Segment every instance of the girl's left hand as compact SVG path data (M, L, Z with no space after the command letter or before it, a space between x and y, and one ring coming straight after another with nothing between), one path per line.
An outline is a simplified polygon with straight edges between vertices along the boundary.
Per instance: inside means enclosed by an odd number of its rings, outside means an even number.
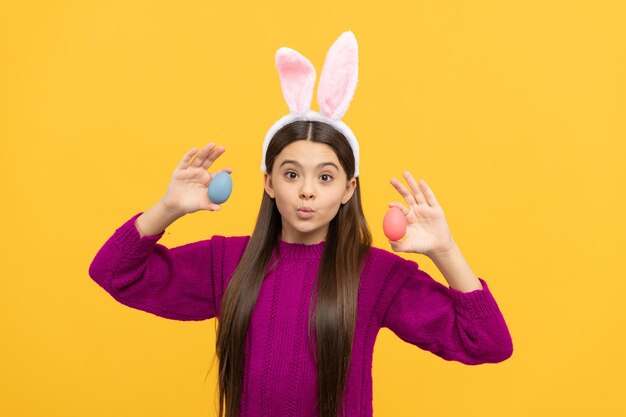
M438 203L433 192L423 179L418 182L414 180L409 171L405 171L404 175L413 192L411 192L399 181L394 178L390 179L392 184L404 198L410 209L406 208L403 204L396 202L389 203L389 207L398 207L405 215L407 222L407 231L404 241L389 241L394 251L417 253L424 254L428 256L444 253L453 247L454 243L442 209Z

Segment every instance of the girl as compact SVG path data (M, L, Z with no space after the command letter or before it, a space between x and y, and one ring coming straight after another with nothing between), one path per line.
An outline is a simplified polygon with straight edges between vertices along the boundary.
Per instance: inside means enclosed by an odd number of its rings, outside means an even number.
M201 210L216 211L222 207L208 199L207 187L218 172L207 172L226 148L210 143L198 152L196 147L186 153L174 171L166 194L149 210L135 214L113 233L91 262L89 275L122 304L177 321L218 318L216 356L219 360L219 416L358 416L372 417L372 355L377 332L385 326L405 341L447 360L472 365L501 362L512 356L512 340L502 314L485 281L473 274L452 238L443 211L425 181L416 182L407 170L404 174L410 189L395 179L390 180L408 205L389 203L404 212L408 226L405 240L389 242L394 251L424 254L432 259L448 282L449 288L434 280L414 262L372 245L372 238L362 210L358 173L358 144L351 130L341 121L356 86L356 41L352 32L344 32L328 51L318 90L321 113L309 111L315 72L306 58L289 48L278 49L277 62L283 93L292 112L274 123L263 144L264 191L254 231L250 236L217 236L171 249L157 243L169 225L186 214Z

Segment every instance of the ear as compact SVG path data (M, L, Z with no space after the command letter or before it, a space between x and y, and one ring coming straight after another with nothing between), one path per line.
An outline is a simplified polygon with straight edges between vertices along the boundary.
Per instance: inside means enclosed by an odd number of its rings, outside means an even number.
M356 186L356 179L353 177L347 184L343 199L342 200L342 205L347 203L351 198L355 190Z
M265 190L270 197L274 199L274 192L271 180L271 175L264 173L264 186Z
M320 76L320 80L318 88L317 97L321 112L334 119L341 119L347 110L355 92L358 76L358 47L356 39L354 35L350 30L341 34L328 50L323 68Z
M314 85L316 78L316 72L313 66L309 60L298 52L290 48L282 47L277 50L276 55L276 64L279 74L282 92L285 99L291 112L300 113L309 111L312 99Z

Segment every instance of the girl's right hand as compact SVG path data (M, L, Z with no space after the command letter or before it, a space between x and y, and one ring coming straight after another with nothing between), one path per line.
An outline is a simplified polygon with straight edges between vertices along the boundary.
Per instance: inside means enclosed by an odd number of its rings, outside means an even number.
M229 167L217 172L207 172L213 163L225 150L224 146L215 147L215 143L209 143L196 154L198 148L194 147L188 151L174 171L169 185L166 194L162 199L163 203L167 209L182 215L192 213L201 210L206 210L215 211L220 210L221 205L211 201L208 196L208 187L212 179L219 173L224 171L232 173L232 169ZM195 158L190 162L192 158L195 153Z

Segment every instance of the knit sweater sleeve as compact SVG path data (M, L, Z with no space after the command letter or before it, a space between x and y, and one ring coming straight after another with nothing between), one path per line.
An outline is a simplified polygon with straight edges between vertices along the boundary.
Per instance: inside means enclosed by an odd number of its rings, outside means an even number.
M507 326L498 306L485 280L478 277L484 289L467 292L459 291L441 284L419 268L415 261L405 260L394 278L399 282L383 319L382 326L388 328L403 340L449 361L456 361L470 365L501 362L511 357L513 349L512 339Z
M89 275L116 300L127 306L148 312L161 317L177 320L202 320L215 317L217 313L218 301L222 291L222 285L220 265L223 252L223 237L215 236L208 240L203 240L170 249L156 242L163 236L165 231L155 235L141 237L135 225L135 220L142 212L133 216L114 232L97 253L89 268Z

